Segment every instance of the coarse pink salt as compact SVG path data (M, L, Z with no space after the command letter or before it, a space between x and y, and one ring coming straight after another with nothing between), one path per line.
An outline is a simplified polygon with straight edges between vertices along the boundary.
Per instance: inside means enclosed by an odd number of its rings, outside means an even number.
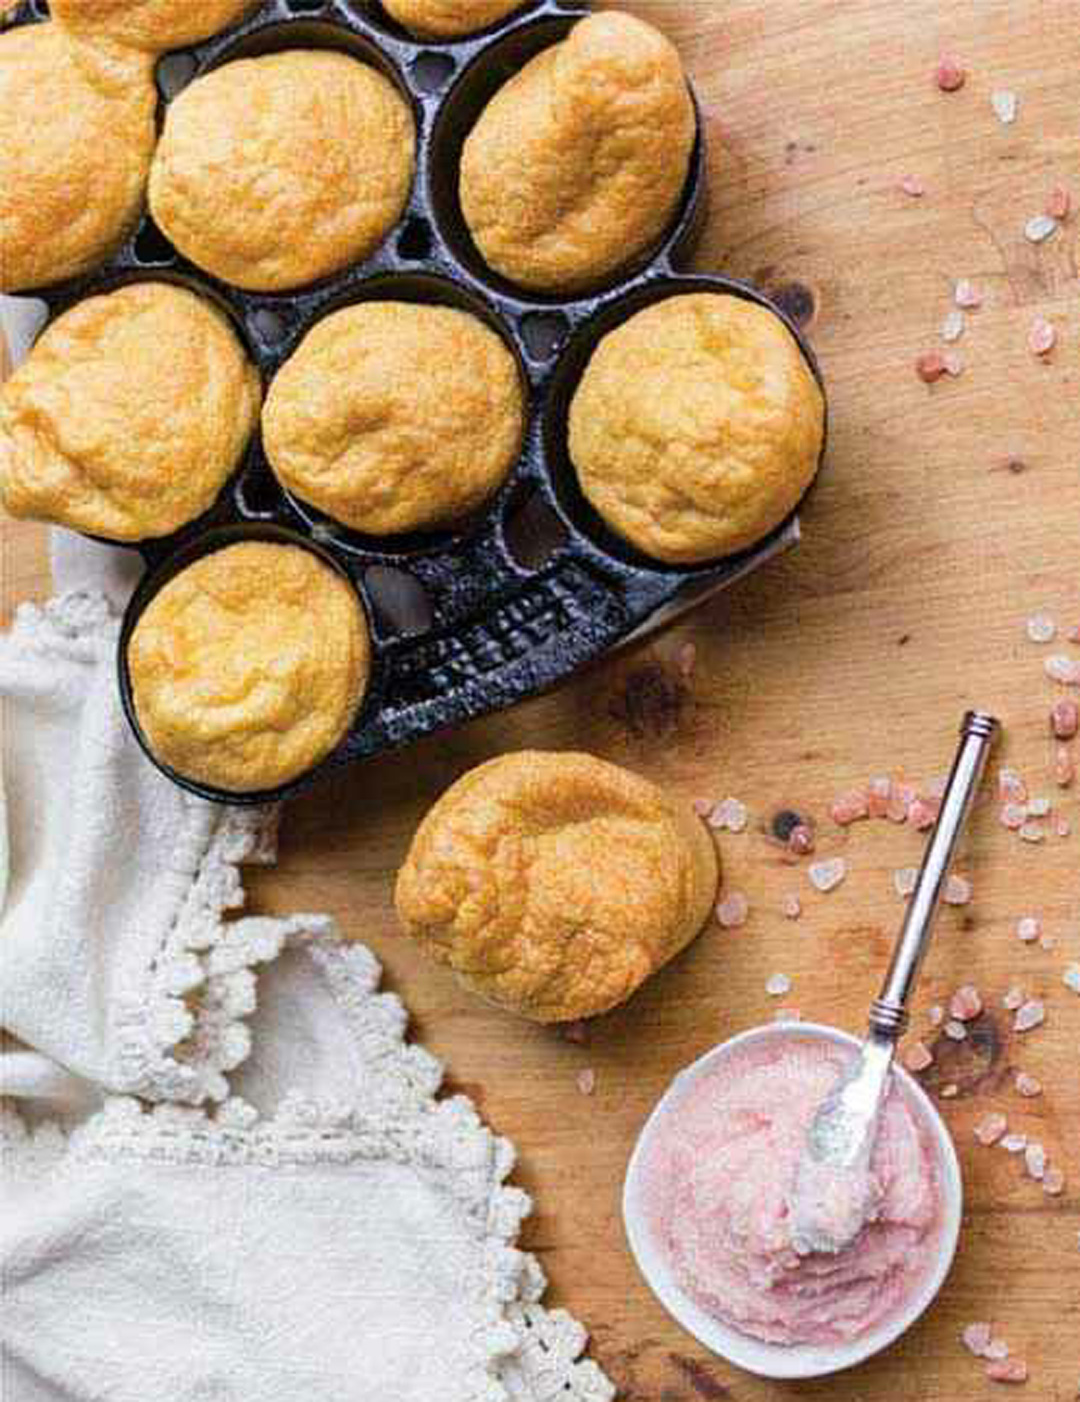
M771 997L785 997L792 989L791 979L785 974L779 973L771 976L766 983L766 994Z
M1019 831L1024 825L1027 820L1027 811L1025 803L1009 802L1003 805L1000 814L1000 820L1003 826L1012 831Z
M747 897L741 891L733 891L717 906L716 911L717 919L722 928L729 929L740 928L746 924L749 913L749 903Z
M1024 1162L1026 1170L1029 1176L1037 1181L1041 1181L1044 1177L1047 1165L1047 1157L1044 1147L1041 1143L1029 1141L1024 1151Z
M970 880L958 875L950 875L947 880L943 898L946 904L954 906L964 906L971 902L973 892Z
M992 1361L987 1364L986 1375L990 1380L1003 1383L1016 1384L1026 1383L1029 1377L1027 1364L1022 1359L1007 1359L999 1361Z
M1070 750L1065 745L1059 745L1056 750L1054 761L1054 778L1057 786L1064 789L1072 786L1075 780L1076 774L1075 762Z
M1055 822L1055 833L1057 837L1062 839L1067 838L1071 835L1072 828L1070 821L1066 818L1059 816Z
M1014 1155L1023 1153L1027 1145L1027 1136L1022 1133L1013 1133L1005 1136L1000 1142L1000 1146L1008 1153Z
M964 86L967 76L966 71L956 59L950 56L942 56L939 61L935 70L935 83L939 90L946 93L951 93L959 90Z
M899 825L905 824L908 819L909 804L900 793L894 793L890 799L886 809L886 816L888 820Z
M943 355L937 351L930 351L921 353L917 358L915 364L915 370L918 377L926 384L933 384L942 378L946 373L946 363Z
M1056 637L1057 629L1054 620L1045 614L1034 614L1026 621L1025 630L1028 640L1035 644L1041 645L1050 643Z
M928 1011L928 1018L932 1026L936 1027L941 1025L945 1019L945 1010L941 1005L935 1004L930 1007Z
M943 341L947 344L953 344L960 340L965 330L965 322L964 313L958 308L953 308L946 315L942 323L940 333Z
M1005 1009L1012 1011L1016 1011L1025 1001L1026 995L1022 987L1018 985L1011 986L1002 999L1002 1004Z
M1001 768L998 774L998 796L1003 801L1017 803L1026 803L1029 795L1027 786L1022 777L1014 768Z
M955 1041L962 1041L966 1039L967 1035L967 1029L964 1023L955 1019L949 1019L944 1026L944 1031L946 1036Z
M957 989L950 1001L949 1008L952 1017L962 1022L970 1021L979 1017L983 1010L983 1000L978 990L974 985L966 984Z
M1026 807L1026 811L1029 818L1043 818L1049 816L1052 809L1052 804L1050 799L1043 796L1032 798L1028 803Z
M957 307L964 310L974 310L981 307L983 299L982 294L968 278L962 278L956 281L954 292L954 301Z
M1051 189L1044 207L1044 213L1049 217L1059 221L1064 221L1068 219L1071 212L1071 193L1065 186L1058 184Z
M1007 1128L1007 1120L1005 1115L997 1112L990 1112L978 1121L973 1132L976 1139L980 1144L989 1147L998 1142L1005 1135Z
M993 1338L987 1346L984 1352L984 1357L993 1361L1000 1361L1009 1357L1010 1351L1008 1344L1004 1339L997 1338Z
M1039 214L1029 219L1024 226L1024 234L1026 239L1033 244L1040 244L1048 239L1057 232L1058 226L1057 221L1043 214Z
M816 842L813 828L806 824L797 824L790 832L787 844L789 851L796 856L803 856L811 854L815 850Z
M1037 999L1031 999L1024 1003L1016 1012L1014 1020L1014 1030L1020 1033L1028 1032L1042 1025L1045 1021L1046 1014L1043 1002Z
M712 799L699 797L692 800L692 806L696 814L703 818L708 818L716 805L716 801Z
M950 1083L941 1088L940 1095L942 1099L955 1099L959 1094L959 1086L955 1083Z
M869 816L868 802L866 793L860 790L853 790L834 801L830 808L830 816L839 826L847 826L857 821L865 819Z
M1044 667L1047 676L1052 680L1066 686L1080 687L1080 662L1063 655L1055 655L1046 660Z
M745 831L749 821L749 814L745 805L737 799L729 797L721 801L715 806L708 819L709 826L717 830L725 830L738 834Z
M840 857L810 865L808 872L809 878L813 886L821 893L829 893L843 882L847 874L847 864L844 858Z
M1036 844L1042 843L1046 837L1046 830L1041 823L1029 820L1025 822L1019 831L1021 839L1029 843Z
M1050 1166L1045 1171L1042 1181L1043 1192L1051 1196L1057 1196L1063 1193L1066 1182L1065 1174L1061 1169L1055 1166Z
M1075 738L1080 729L1080 706L1073 699L1063 698L1055 703L1050 714L1050 725L1052 733L1058 741L1067 741Z
M867 805L868 813L871 818L882 818L886 816L892 794L893 785L890 778L882 776L871 779L867 792Z
M596 1085L596 1074L594 1070L590 1068L586 1068L579 1072L576 1079L579 1092L585 1096L590 1096L594 1093Z
M918 875L917 867L901 868L894 872L893 877L894 888L899 896L904 899L908 898L913 892L917 883Z
M1032 322L1028 334L1028 347L1032 354L1038 357L1046 356L1053 350L1057 338L1055 326L1043 316L1036 316Z
M1063 974L1063 982L1066 987L1075 993L1080 994L1080 963L1071 963L1067 965Z
M949 351L943 355L943 363L946 374L953 378L958 378L964 373L965 367L965 363L962 357L958 353Z
M783 916L790 920L798 920L802 913L801 901L797 895L792 894L786 897L781 907Z
M899 183L899 187L903 193L912 198L918 199L925 195L925 186L922 180L913 175L909 174L903 177Z
M934 1062L933 1054L924 1042L916 1040L905 1049L903 1060L908 1070L914 1073L918 1073L928 1068Z
M1025 943L1033 943L1038 940L1042 929L1040 920L1034 916L1024 916L1017 922L1016 933L1019 940Z
M1048 933L1044 933L1039 940L1039 944L1041 949L1047 952L1052 952L1057 946L1057 941L1056 937Z
M920 797L911 804L908 810L908 820L919 831L925 831L933 827L937 820L939 813L939 805L924 798Z
M967 1325L960 1337L964 1346L974 1357L982 1357L991 1341L992 1333L990 1323L977 1322Z
M1015 1080L1015 1086L1018 1093L1024 1098L1034 1098L1041 1095L1043 1088L1038 1079L1022 1071L1017 1073Z
M991 95L991 106L999 121L1004 125L1010 125L1015 122L1017 118L1019 105L1016 93L1011 90L995 90Z

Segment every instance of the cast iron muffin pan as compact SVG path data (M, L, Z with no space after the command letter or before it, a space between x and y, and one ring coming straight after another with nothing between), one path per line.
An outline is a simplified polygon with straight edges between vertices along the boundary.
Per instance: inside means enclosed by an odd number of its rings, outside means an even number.
M703 567L671 567L649 560L610 532L581 495L567 450L568 405L601 336L649 304L687 292L722 292L761 304L786 323L820 384L818 363L797 325L755 288L732 278L683 272L705 213L706 164L702 120L681 207L661 244L602 288L568 300L523 292L489 271L471 240L458 205L457 177L462 144L491 96L532 57L560 39L589 12L587 3L533 0L501 24L462 41L431 43L410 38L371 0L267 0L244 20L199 46L170 53L157 63L160 110L189 80L233 59L296 47L337 48L369 63L395 83L413 108L417 132L417 173L403 217L373 256L327 280L289 294L252 294L220 282L182 258L147 216L109 264L91 275L41 291L51 319L77 301L139 279L173 280L205 296L228 313L267 385L318 319L344 305L377 298L447 304L475 313L500 333L519 361L530 418L520 459L501 490L476 517L455 531L389 538L365 538L310 508L277 484L256 437L239 469L206 515L171 536L137 544L148 570L126 611L119 642L119 678L126 715L149 758L186 789L214 801L262 803L292 794L332 768L407 745L427 734L506 707L555 685L577 668L729 585L799 539L797 512L751 550ZM370 689L349 733L325 761L295 782L271 792L233 794L196 784L157 762L136 720L126 659L128 639L148 601L177 571L211 550L249 539L280 541L314 550L351 582L365 609L373 641ZM13 23L33 23L47 14L43 0L23 0Z

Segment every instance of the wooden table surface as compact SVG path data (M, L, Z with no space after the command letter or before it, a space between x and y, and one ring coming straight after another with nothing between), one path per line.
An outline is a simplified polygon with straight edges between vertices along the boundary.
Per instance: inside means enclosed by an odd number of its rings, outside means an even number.
M1022 232L1058 181L1080 196L1079 41L1076 0L639 0L624 7L660 23L680 45L711 125L712 218L699 263L756 279L808 316L831 392L833 427L829 466L805 519L805 544L662 639L591 671L555 695L334 780L287 813L279 868L251 879L251 907L262 911L329 910L385 962L387 982L413 1009L415 1034L448 1062L450 1087L471 1094L491 1124L519 1146L518 1180L538 1203L524 1237L551 1277L550 1300L574 1311L591 1327L594 1355L636 1402L757 1401L795 1396L940 1402L998 1392L958 1343L965 1322L989 1317L1032 1367L1027 1395L1051 1402L1075 1397L1080 1376L1080 1002L1060 981L1066 960L1080 958L1080 810L1072 793L1059 802L1049 772L1047 651L1025 640L1025 619L1045 609L1066 629L1080 622L1080 418L1076 410L1080 341L1075 226L1036 248ZM969 908L946 911L928 967L916 1026L926 1033L925 1007L970 978L990 1007L977 1047L942 1044L939 1059L960 1095L941 1104L963 1157L968 1206L958 1262L934 1310L885 1356L841 1378L791 1386L755 1380L710 1357L666 1317L638 1278L623 1241L618 1202L625 1163L641 1122L674 1072L720 1039L773 1015L764 982L783 971L805 1016L859 1028L902 910L890 874L917 861L922 841L912 830L878 822L841 833L827 818L833 795L880 772L926 780L946 767L963 708L994 707L1009 727L1002 754L1074 822L1074 834L1029 847L999 826L993 804L980 809L962 865L976 892ZM417 822L436 794L474 763L522 745L589 748L688 795L740 796L754 814L750 833L721 840L729 885L749 893L753 914L741 932L711 928L627 1007L599 1023L582 1047L484 1008L395 932L391 879ZM1007 1154L975 1145L971 1126L992 1106L1043 1142L1070 1176L1062 1198L1047 1198ZM767 835L774 814L790 807L818 822L820 852L847 856L851 873L839 891L820 897ZM937 346L954 279L966 275L986 293L959 346L965 373L927 388L912 372L917 353ZM3 536L4 606L49 592L42 530L8 525ZM1048 999L1047 1026L1017 1038L999 1001L1014 980ZM941 52L957 53L970 71L962 93L940 95L931 78ZM1059 942L1052 952L1020 946L1013 927L1024 913L1038 913ZM1058 349L1043 363L1026 349L1029 324L1041 313L1058 327ZM1019 94L1017 123L1000 125L989 102L999 87ZM1042 1098L1022 1102L1011 1086L1018 1066L1046 1082ZM697 644L697 671L684 683L675 662L684 643ZM804 898L802 921L783 920L779 904L790 891ZM922 200L897 189L909 173L926 183ZM595 1069L595 1096L579 1094L576 1075Z

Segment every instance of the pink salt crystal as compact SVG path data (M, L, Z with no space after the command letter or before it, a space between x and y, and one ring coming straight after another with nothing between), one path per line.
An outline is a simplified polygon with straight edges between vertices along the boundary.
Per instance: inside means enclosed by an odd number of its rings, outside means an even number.
M893 873L893 881L896 892L900 897L905 899L913 893L917 882L918 870L913 867L899 869Z
M708 819L709 826L718 830L726 830L736 834L744 832L748 824L749 816L746 806L736 799L729 797L717 804Z
M949 1083L942 1088L940 1092L941 1099L952 1099L957 1097L959 1093L959 1088L957 1084L953 1083Z
M816 843L813 829L805 824L798 824L790 831L787 846L794 855L802 856L811 854L815 849Z
M1027 808L1023 803L1010 802L1001 807L1000 820L1003 826L1012 831L1019 831L1024 825L1027 819Z
M586 1068L579 1072L577 1079L577 1086L580 1093L585 1096L591 1096L594 1092L596 1085L596 1074L594 1070L590 1068Z
M999 797L1003 802L1026 803L1029 796L1027 786L1018 772L1010 768L1002 768L998 775L998 789Z
M1047 217L1060 221L1068 220L1071 210L1071 193L1064 185L1059 184L1054 186L1048 196L1043 210Z
M784 901L781 909L784 916L790 920L796 920L800 918L802 911L801 903L797 895L789 895Z
M1063 975L1063 982L1066 987L1075 993L1080 994L1080 963L1072 963L1067 965Z
M812 885L821 893L829 893L843 882L847 873L847 865L844 858L839 857L830 860L817 863L810 867L808 873Z
M886 808L886 816L890 822L902 825L907 822L908 818L909 803L899 794L893 794Z
M1056 331L1054 325L1045 318L1038 315L1033 321L1028 332L1028 347L1032 354L1039 357L1045 356L1053 349L1056 342Z
M692 806L695 812L702 818L707 818L712 812L716 805L715 800L699 797L692 800Z
M917 798L910 806L908 810L908 818L912 825L919 831L925 831L934 826L938 816L938 807L924 798Z
M1060 817L1056 820L1055 827L1055 832L1058 838L1064 839L1069 837L1072 831L1071 824L1067 818Z
M1006 1341L1002 1339L992 1339L988 1344L984 1352L984 1357L989 1360L994 1361L1001 1361L1009 1357L1010 1350Z
M716 913L718 921L722 928L729 929L739 928L745 925L749 915L749 903L747 898L742 892L733 891L717 906Z
M967 1035L967 1029L964 1023L954 1019L950 1019L945 1024L944 1029L946 1036L955 1041L962 1041L966 1039Z
M944 903L955 906L963 906L969 904L972 898L972 887L970 881L960 875L950 875L947 880L944 893Z
M1041 1000L1033 999L1024 1003L1016 1012L1014 1020L1014 1030L1021 1033L1035 1029L1045 1022L1045 1007Z
M942 323L940 333L943 340L948 344L955 344L962 336L965 329L965 320L963 311L957 308L953 308L946 315Z
M1038 941L1041 949L1047 952L1052 952L1057 946L1057 942L1056 937L1050 934L1043 934Z
M1058 1196L1064 1191L1066 1179L1063 1171L1054 1165L1046 1169L1042 1181L1043 1192L1052 1196Z
M846 826L869 817L867 796L863 791L854 790L835 800L830 809L830 816L839 826Z
M939 1005L935 1004L930 1007L928 1011L928 1018L932 1026L936 1027L941 1025L945 1018L945 1010Z
M1007 1120L1004 1115L996 1112L992 1112L985 1115L976 1125L973 1132L976 1139L980 1144L988 1147L998 1142L1004 1135L1007 1129Z
M1025 1001L1025 994L1023 989L1017 985L1013 985L1006 993L1003 997L1002 1004L1005 1009L1012 1011L1016 1011Z
M1047 676L1052 680L1066 686L1080 686L1080 662L1063 655L1055 655L1046 660L1044 667Z
M1051 730L1055 738L1061 741L1072 740L1080 730L1080 707L1075 700L1064 698L1055 703L1050 714L1050 722Z
M965 367L965 363L962 357L956 352L946 352L942 358L945 371L951 378L957 378L963 374Z
M1025 631L1028 638L1032 643L1040 645L1048 644L1056 638L1057 628L1054 620L1045 614L1035 614L1028 619L1025 626Z
M1041 932L1041 922L1035 916L1024 916L1018 922L1016 928L1017 937L1022 943L1033 943L1038 939Z
M960 90L964 85L967 76L966 71L955 58L948 56L943 56L939 61L935 70L935 83L939 90L946 93L950 93Z
M1042 1144L1037 1142L1029 1142L1024 1151L1024 1157L1025 1167L1029 1176L1039 1182L1043 1179L1047 1166L1047 1158L1045 1150Z
M771 997L784 997L791 991L791 980L786 974L778 973L770 977L766 984L766 993Z
M1027 1145L1027 1136L1022 1133L1013 1133L1005 1136L1000 1142L1002 1148L1008 1153L1015 1155L1023 1152Z
M587 1045L590 1037L588 1023L582 1020L575 1020L562 1025L560 1030L562 1038L568 1042L579 1045Z
M912 198L921 198L925 193L925 186L919 178L913 175L909 174L900 179L899 186L902 192Z
M892 795L892 781L886 777L879 777L871 780L868 787L867 802L868 815L873 818L881 818L886 816Z
M915 370L918 377L926 384L933 384L946 374L946 365L944 357L940 352L934 351L921 353L917 358L915 364Z
M1037 797L1031 799L1027 805L1026 811L1028 816L1032 818L1041 818L1046 817L1050 814L1052 807L1051 800L1045 797Z
M1018 1093L1025 1098L1035 1098L1042 1094L1042 1085L1036 1078L1024 1072L1019 1072L1015 1079L1015 1086Z
M983 299L981 294L969 279L963 278L956 282L954 292L954 300L957 307L966 310L978 309L982 304Z
M987 1364L986 1374L989 1379L996 1382L1022 1384L1027 1382L1029 1374L1026 1363L1020 1359L1007 1359L998 1361L992 1361Z
M1070 788L1075 781L1076 773L1075 763L1069 749L1063 745L1059 745L1056 750L1054 762L1054 776L1055 782L1059 788Z
M1019 830L1020 836L1024 841L1034 844L1042 843L1047 835L1045 829L1040 823L1033 821L1026 821Z
M965 1022L976 1019L983 1010L983 1001L977 987L968 983L957 990L950 1001L949 1008L952 1017L960 1021Z
M904 1063L909 1071L917 1073L928 1068L933 1062L933 1054L923 1041L915 1041L906 1048L904 1054Z
M976 1357L982 1357L991 1341L991 1327L989 1323L977 1322L968 1325L964 1330L961 1337L965 1348Z

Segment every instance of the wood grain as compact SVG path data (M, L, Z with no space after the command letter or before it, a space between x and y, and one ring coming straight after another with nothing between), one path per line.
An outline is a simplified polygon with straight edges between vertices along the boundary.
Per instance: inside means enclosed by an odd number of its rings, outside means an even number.
M1039 848L1022 845L981 809L962 863L976 890L971 908L946 913L927 969L922 1008L970 977L989 1000L990 1051L951 1053L960 1097L942 1104L960 1147L969 1198L959 1261L936 1308L889 1353L847 1376L793 1387L752 1379L706 1356L656 1305L628 1260L618 1212L622 1173L638 1128L673 1072L718 1040L773 1014L763 986L771 972L788 972L804 1015L858 1028L901 912L890 873L917 860L921 842L910 829L864 824L845 837L827 821L833 795L880 772L927 779L947 764L960 711L972 702L998 711L1009 728L1002 755L1050 794L1045 653L1024 640L1024 619L1044 608L1065 625L1079 623L1080 421L1076 407L1080 338L1075 225L1036 249L1021 232L1057 180L1080 192L1080 147L1076 128L1077 10L1072 0L801 0L642 0L624 7L660 23L680 44L706 109L712 144L712 219L698 261L752 278L812 312L812 332L831 390L830 464L806 514L806 543L664 639L592 670L557 694L334 780L288 813L279 868L251 880L253 909L327 909L386 962L387 981L412 1007L416 1034L449 1063L451 1088L467 1091L520 1150L519 1180L538 1201L525 1238L551 1275L552 1297L591 1325L595 1356L636 1402L771 1402L791 1396L930 1402L996 1395L957 1339L966 1321L992 1317L1033 1370L1027 1395L1055 1402L1074 1397L1080 1377L1080 1002L1060 984L1065 960L1080 958L1080 810L1072 793L1060 805L1078 831ZM754 911L745 931L710 930L627 1008L600 1022L586 1048L502 1018L467 996L395 932L391 879L419 817L441 789L474 763L521 745L589 748L689 795L740 795L755 812L754 831L722 842L729 883L748 892ZM1048 1200L1003 1152L976 1148L970 1130L990 1106L1040 1138L1071 1176L1064 1198ZM789 807L818 821L821 852L846 854L851 876L834 895L819 897L767 836L773 814ZM928 388L912 374L916 354L933 346L957 276L973 277L987 294L961 344L965 374ZM41 531L4 529L4 606L47 591ZM1048 999L1048 1025L1023 1039L1012 1035L999 998L1014 979ZM963 92L941 96L931 77L941 51L957 53L971 71ZM1027 327L1038 312L1055 321L1060 345L1044 364L1026 350ZM1012 926L1031 911L1059 938L1055 952L1020 947ZM1020 120L1000 126L988 100L998 86L1019 93ZM1044 1079L1045 1096L1022 1103L1009 1085L1017 1066ZM698 671L685 687L672 660L687 640L698 647ZM804 897L804 919L787 923L778 908L791 890ZM925 180L927 196L915 201L896 188L908 172ZM598 1073L594 1098L578 1094L575 1073L589 1065Z

